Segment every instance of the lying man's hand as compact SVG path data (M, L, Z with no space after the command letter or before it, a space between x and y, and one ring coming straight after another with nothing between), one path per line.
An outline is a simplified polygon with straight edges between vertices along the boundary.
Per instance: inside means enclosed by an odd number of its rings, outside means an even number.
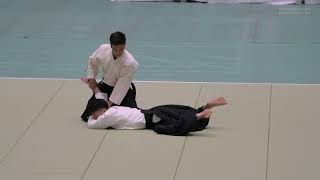
M108 102L108 108L110 108L112 106L113 102L109 101Z

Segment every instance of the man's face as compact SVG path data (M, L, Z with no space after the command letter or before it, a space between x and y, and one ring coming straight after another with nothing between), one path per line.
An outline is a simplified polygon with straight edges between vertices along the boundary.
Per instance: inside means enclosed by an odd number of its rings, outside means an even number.
M111 48L112 46L112 51L113 55L117 58L121 56L124 52L125 48L125 44L120 44L122 45L112 45Z

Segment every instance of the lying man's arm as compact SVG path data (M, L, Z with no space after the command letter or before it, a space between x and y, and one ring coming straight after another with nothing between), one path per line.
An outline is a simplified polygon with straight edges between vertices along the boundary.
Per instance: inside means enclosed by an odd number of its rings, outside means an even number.
M95 119L91 116L89 117L88 122L88 128L91 129L103 129L111 127L115 125L116 125L117 122L115 117L113 117L113 114L112 109L108 109L105 113L101 115L96 119Z

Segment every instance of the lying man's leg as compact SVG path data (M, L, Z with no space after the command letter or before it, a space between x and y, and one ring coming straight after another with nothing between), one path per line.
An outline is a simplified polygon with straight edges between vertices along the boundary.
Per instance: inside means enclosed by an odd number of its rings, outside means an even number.
M225 99L226 98L220 97L218 98L209 100L205 105L199 108L198 107L198 112L196 115L196 116L198 120L197 127L196 125L194 131L200 131L205 129L209 123L210 118L212 114L211 108L219 106L226 105L227 103Z
M207 109L203 110L203 111L196 114L197 120L205 119L209 119L212 113L212 111L208 109Z
M220 97L216 99L212 99L207 102L204 106L201 107L204 109L210 109L214 107L219 106L226 105L227 103L224 97Z

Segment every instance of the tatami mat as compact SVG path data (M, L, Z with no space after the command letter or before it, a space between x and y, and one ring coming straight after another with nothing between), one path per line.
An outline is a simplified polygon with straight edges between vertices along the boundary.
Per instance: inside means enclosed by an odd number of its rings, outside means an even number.
M39 115L41 112L51 100L62 85L62 81L50 80L52 81L44 80L20 80L0 79L1 88L0 92L1 92L0 98L1 106L1 115L0 138L0 162L2 162L5 157L24 134L28 129L29 127Z
M151 131L145 130L134 131L128 130L120 131L114 130L108 132L107 136L100 149L93 161L85 176L85 180L115 179L122 180L132 179L141 180L169 180L173 179L179 160L185 139L185 137L171 137L162 135L158 135Z
M198 102L199 107L209 99L221 96L226 97L229 103L227 106L214 109L214 115L211 119L208 129L202 132L196 133L196 136L188 136L181 160L178 170L176 180L193 180L197 179L206 180L218 179L222 180L239 179L252 180L265 179L267 152L270 94L270 85L231 85L212 84L204 85L202 89L200 98Z
M92 130L88 130L85 125L80 120L79 115L83 109L90 92L81 85L79 81L62 81L64 85L32 125L7 157L1 164L0 169L0 179L15 180L21 179L36 180L50 179L69 180L73 180L80 179L82 176L105 135L106 131ZM49 86L40 87L40 82L38 88L45 92L49 90ZM26 106L33 106L32 99L30 101L32 104ZM13 113L15 109L9 110ZM14 119L15 122L21 119ZM48 85L52 81L47 81ZM14 80L13 82L20 82ZM21 112L15 112L19 114ZM14 130L13 126L11 129Z
M169 104L179 104L188 105L194 107L199 97L202 85L201 83L191 83L157 82L138 82L134 84L136 84L137 92L137 100L139 107L143 109L147 109L158 105Z
M270 128L270 141L269 152L268 175L268 179L273 180L296 180L307 179L313 180L320 179L320 154L320 145L319 141L320 133L319 129L320 125L320 114L319 110L320 102L320 85L306 85L302 86L296 85L274 85L272 88L272 105Z
M50 80L6 79L2 78L0 83L7 88L0 93L1 105L1 139L0 146L2 160L0 166L0 179L18 180L23 179L29 180L52 179L56 180L109 179L121 180L132 179L147 180L151 179L160 180L191 180L195 179L208 180L216 179L223 180L237 179L256 180L282 180L319 179L318 156L319 147L316 139L320 134L317 130L319 115L317 111L320 86L253 84L189 83L141 82L136 83L138 94L137 100L142 107L147 108L162 104L184 104L196 107L201 105L211 98L222 96L227 98L229 105L215 109L208 128L201 132L193 133L187 137L178 137L159 135L149 130L95 130L87 129L86 124L81 121L79 117L90 95L90 90L78 80ZM21 84L28 93L27 97L19 93ZM19 99L25 99L20 103Z

